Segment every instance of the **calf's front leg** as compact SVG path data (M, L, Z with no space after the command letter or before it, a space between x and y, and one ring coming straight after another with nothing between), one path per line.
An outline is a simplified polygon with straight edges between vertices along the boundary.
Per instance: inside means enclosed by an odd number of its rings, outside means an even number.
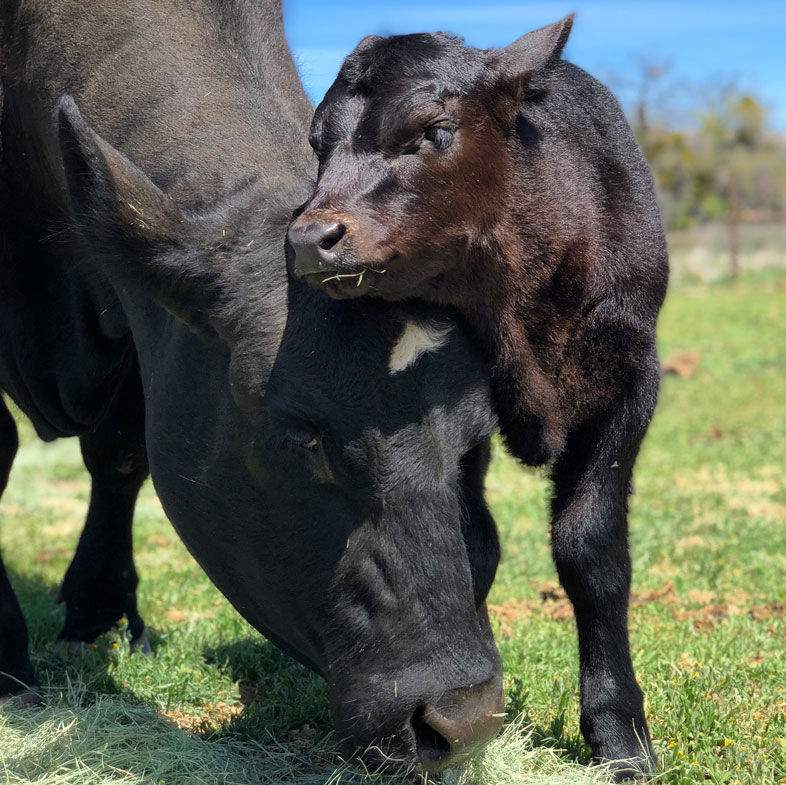
M560 580L574 607L578 635L580 667L581 730L596 760L609 763L619 781L656 770L656 760L643 710L643 694L636 681L631 660L627 624L631 569L628 546L627 501L633 464L652 412L657 388L657 377L639 386L640 394L619 399L605 414L570 434L566 449L553 468L554 494L552 504L552 551Z

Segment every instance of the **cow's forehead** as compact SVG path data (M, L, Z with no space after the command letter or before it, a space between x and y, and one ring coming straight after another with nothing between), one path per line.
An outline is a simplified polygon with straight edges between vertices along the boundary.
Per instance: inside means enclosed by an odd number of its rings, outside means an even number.
M408 319L405 323L400 335L392 345L388 365L390 375L400 373L409 368L425 354L439 351L448 341L453 327L452 323Z
M405 430L413 440L421 433L426 441L434 437L427 423L445 419L454 420L454 445L443 444L448 451L463 449L465 441L488 435L493 427L493 414L484 364L450 314L381 308L366 311L361 301L330 303L331 313L319 332L303 332L307 347L299 340L276 367L268 385L267 404L274 421L286 428L310 423L347 445L359 438L385 439Z

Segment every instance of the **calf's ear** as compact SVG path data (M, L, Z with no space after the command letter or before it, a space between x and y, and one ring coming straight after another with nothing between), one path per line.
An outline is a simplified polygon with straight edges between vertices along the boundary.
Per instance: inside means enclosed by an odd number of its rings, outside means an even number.
M534 74L559 60L570 33L574 19L574 13L557 22L526 34L503 49L491 51L496 73L493 83L499 117L508 121L514 118L530 80Z
M97 134L84 119L72 98L67 96L61 99L57 109L58 135L71 211L77 229L94 252L102 272L115 287L138 289L198 331L211 330L208 313L217 293L215 277L201 264L198 256L189 252L189 240L194 234L193 227L174 202L138 168Z
M570 34L575 16L571 14L557 22L526 34L507 46L503 51L505 64L512 74L529 76L559 59Z
M383 40L382 36L372 34L366 36L360 40L353 51L353 54L362 52L369 48L378 42Z

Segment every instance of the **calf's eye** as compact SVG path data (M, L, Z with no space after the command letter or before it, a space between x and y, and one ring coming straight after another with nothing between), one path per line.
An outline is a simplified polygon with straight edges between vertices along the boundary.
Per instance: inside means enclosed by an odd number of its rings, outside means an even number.
M309 136L308 142L317 157L320 161L324 156L324 149L322 148L321 139L313 134Z
M441 150L447 149L452 143L455 131L451 127L439 125L434 125L427 128L424 133L424 138L432 144L436 149Z

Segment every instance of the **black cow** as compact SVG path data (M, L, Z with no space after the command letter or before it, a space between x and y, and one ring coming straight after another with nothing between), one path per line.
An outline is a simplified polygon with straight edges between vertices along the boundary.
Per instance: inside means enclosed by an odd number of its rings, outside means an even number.
M293 208L308 195L312 156L305 141L310 111L285 43L278 4L257 2L13 0L2 5L2 168L0 172L0 386L30 418L43 439L78 435L93 484L87 523L61 591L66 610L61 639L89 642L125 614L136 641L145 629L136 607L131 527L135 497L149 470L165 509L190 551L233 605L266 636L327 679L338 733L353 751L376 742L404 768L436 769L488 740L500 726L501 672L484 605L499 557L496 533L482 493L494 416L483 363L448 313L377 303L338 304L297 282L287 283L283 242ZM0 693L8 696L34 684L23 617L4 570L0 574ZM17 445L15 423L5 406L0 406L0 486L4 488Z
M630 658L626 619L630 579L626 511L632 467L655 405L659 378L654 329L666 286L668 266L664 235L648 169L620 108L609 91L583 71L559 58L573 22L572 17L524 36L503 50L479 51L446 34L365 38L348 58L314 116L310 140L320 160L318 186L289 231L293 273L336 298L354 298L368 293L392 301L413 296L458 307L481 345L491 369L494 398L506 444L526 465L550 464L553 478L552 537L555 564L576 611L580 652L582 729L597 759L618 761L619 776L653 768L655 759Z

